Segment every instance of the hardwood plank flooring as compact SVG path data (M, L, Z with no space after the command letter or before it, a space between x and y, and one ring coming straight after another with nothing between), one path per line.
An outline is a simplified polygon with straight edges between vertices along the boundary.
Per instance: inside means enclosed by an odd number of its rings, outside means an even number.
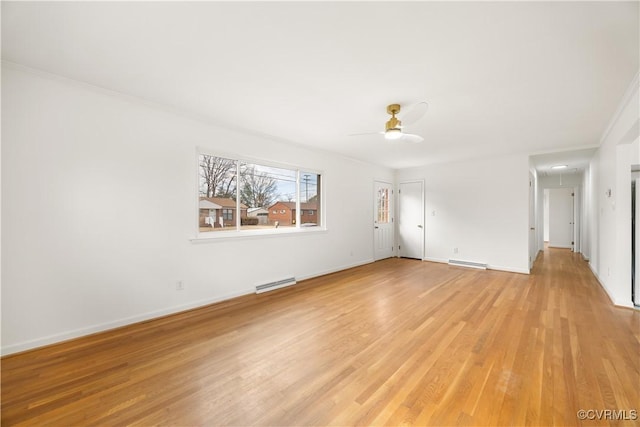
M466 269L405 259L390 259L302 282L297 286L259 295L252 295L1 359L2 425L226 425L230 426L511 425L639 425L631 410L640 411L640 311L614 307L580 256L563 249L548 249L538 258L532 275ZM620 410L608 419L579 420L579 410Z

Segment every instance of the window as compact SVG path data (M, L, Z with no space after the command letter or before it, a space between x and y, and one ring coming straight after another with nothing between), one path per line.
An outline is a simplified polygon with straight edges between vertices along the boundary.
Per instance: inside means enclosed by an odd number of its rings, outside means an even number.
M227 231L237 231L271 229L283 230L304 227L316 227L320 225L320 215L315 213L320 209L321 174L294 169L271 166L204 154L199 154L199 231L203 233ZM261 221L254 213L250 217L247 212L253 212L257 209L263 209Z
M238 207L243 208L237 201L236 189L237 161L220 157L201 155L199 159L199 228L200 232L213 232L234 230L236 226L233 213Z
M389 223L389 190L386 188L381 188L378 190L377 205L377 222L382 224Z
M300 193L301 201L300 206L306 213L306 215L302 213L301 216L301 222L303 227L319 226L321 225L319 215L315 215L315 212L319 211L321 200L321 175L312 172L302 171L300 173Z

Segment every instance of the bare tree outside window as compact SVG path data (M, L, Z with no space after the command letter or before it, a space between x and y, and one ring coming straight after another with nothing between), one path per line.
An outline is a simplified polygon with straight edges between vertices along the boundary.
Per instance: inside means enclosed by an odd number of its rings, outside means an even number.
M241 188L240 195L242 203L251 208L262 208L271 206L276 199L278 190L277 182L275 178L267 173L256 170L256 165L246 165L241 173Z
M289 169L246 163L241 163L240 192L241 201L252 208L263 208L267 214L265 227L276 228L296 227L296 202L298 189L297 184L297 171ZM274 208L279 212L275 215L268 212ZM251 229L251 226L243 227L242 230Z
M200 195L206 197L230 197L235 199L236 188L236 161L220 157L205 155L200 155Z

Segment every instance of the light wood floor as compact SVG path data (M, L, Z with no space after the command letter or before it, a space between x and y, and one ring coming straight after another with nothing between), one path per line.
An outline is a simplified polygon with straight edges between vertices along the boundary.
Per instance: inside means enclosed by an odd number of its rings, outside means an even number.
M614 307L579 256L563 249L549 249L539 257L532 275L472 270L413 260L391 259L311 280L288 289L240 298L197 310L2 359L2 425L271 425L275 426L418 425L609 425L609 421L579 421L577 410L625 410L627 419L640 407L640 312ZM638 421L611 421L610 425L637 425Z

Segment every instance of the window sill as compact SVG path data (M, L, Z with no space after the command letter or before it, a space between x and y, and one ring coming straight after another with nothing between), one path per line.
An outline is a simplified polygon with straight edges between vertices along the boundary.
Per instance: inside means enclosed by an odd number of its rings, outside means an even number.
M306 235L315 234L324 234L328 233L328 229L321 227L311 229L307 228L277 229L259 230L221 231L206 233L201 233L196 237L189 239L191 243L208 243L218 241L224 241L251 238L275 237L282 236Z

